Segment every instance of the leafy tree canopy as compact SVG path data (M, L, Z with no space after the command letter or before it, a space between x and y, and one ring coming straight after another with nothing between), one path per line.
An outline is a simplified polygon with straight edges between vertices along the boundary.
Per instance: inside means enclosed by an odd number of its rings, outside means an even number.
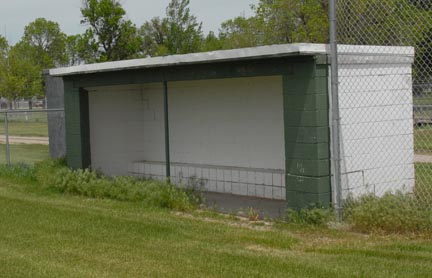
M21 41L31 47L34 54L35 62L43 68L50 68L67 64L67 57L65 52L66 40L66 36L60 29L59 24L52 21L49 21L43 18L39 18L25 26L24 35Z
M119 1L113 0L83 0L83 6L81 9L82 17L81 24L85 24L89 26L85 33L80 38L81 41L77 43L81 58L87 62L98 62L119 60L137 57L141 53L142 40L138 33L136 26L129 20L125 20L125 11L122 7Z

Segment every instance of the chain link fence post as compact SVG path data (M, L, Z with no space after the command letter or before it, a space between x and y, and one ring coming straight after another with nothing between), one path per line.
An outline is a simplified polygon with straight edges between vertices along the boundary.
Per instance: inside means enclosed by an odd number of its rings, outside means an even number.
M337 45L337 28L336 5L336 0L329 0L329 11L330 33L330 48L331 70L331 108L332 130L331 134L332 140L332 168L333 180L332 184L334 185L333 192L334 196L333 200L338 220L342 221L342 193L341 182L340 159L340 148L339 141L340 143L339 133L340 135L339 126L339 110L338 87L338 68Z
M5 131L5 137L6 155L6 162L9 167L11 164L10 152L9 131L9 125L8 114L9 113L5 112L5 125L4 123Z

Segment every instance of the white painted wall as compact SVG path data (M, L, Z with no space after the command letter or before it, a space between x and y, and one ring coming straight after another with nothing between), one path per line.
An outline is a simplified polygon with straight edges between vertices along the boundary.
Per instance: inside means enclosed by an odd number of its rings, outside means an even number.
M407 192L413 190L415 181L414 158L413 114L412 85L412 58L408 58L403 55L409 53L411 48L402 48L398 50L408 52L396 55L398 49L387 49L395 52L384 53L386 49L381 49L382 56L371 53L358 56L352 53L353 48L349 46L342 47L340 49L340 59L339 72L340 82L339 93L341 128L342 184L345 198L349 194L356 196L366 193L373 193L381 195L388 191L394 192L398 190Z
M279 199L285 199L285 181L284 177L285 163L282 82L282 77L258 77L169 83L170 152L172 164L171 170L174 182L186 183L191 176L204 179L204 189L210 191ZM163 178L165 171L164 160L163 97L161 84L152 85L90 88L90 117L92 166L108 175L123 175L128 174L156 178Z
M138 86L124 86L89 88L90 130L90 136L92 167L99 170L108 175L126 175L128 171L128 165L133 161L140 160L163 161L165 156L164 149L163 102L162 86L158 84Z

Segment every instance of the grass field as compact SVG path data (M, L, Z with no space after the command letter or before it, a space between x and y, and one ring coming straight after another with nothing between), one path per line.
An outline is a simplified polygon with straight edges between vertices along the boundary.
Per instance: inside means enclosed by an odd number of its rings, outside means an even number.
M43 160L49 158L49 146L45 145L36 145L18 144L14 144L10 146L11 162L14 163L23 163L32 164L35 162ZM5 163L6 161L6 147L4 144L0 144L0 164Z
M208 212L196 212L191 214L177 213L166 210L146 209L138 203L91 199L53 194L31 193L21 185L0 179L0 277L333 277L428 277L432 272L432 241L427 238L367 235L321 228L307 228L282 224L267 225L238 220Z
M428 126L424 126L426 127L416 127L414 132L415 144L415 152L421 154L425 154L432 153L432 127Z
M9 135L14 136L27 136L32 137L30 136L41 137L47 137L48 135L48 127L46 122L32 122L21 121L17 122L10 122L8 127ZM4 135L5 133L4 122L0 127L0 135Z
M34 113L12 113L9 117L9 134L15 136L31 136L44 137L48 136L48 129L47 114L44 112L36 112ZM0 114L0 135L5 134L4 121L4 114Z

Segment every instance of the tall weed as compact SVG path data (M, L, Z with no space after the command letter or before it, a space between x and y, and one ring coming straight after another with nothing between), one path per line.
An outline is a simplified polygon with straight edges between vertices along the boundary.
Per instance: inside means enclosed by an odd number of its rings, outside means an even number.
M428 232L432 232L432 210L429 203L420 202L413 194L404 194L400 192L394 194L388 193L381 197L373 195L367 195L363 196L358 199L348 201L345 212L345 216L354 229L365 232L376 230L389 233L407 233Z

